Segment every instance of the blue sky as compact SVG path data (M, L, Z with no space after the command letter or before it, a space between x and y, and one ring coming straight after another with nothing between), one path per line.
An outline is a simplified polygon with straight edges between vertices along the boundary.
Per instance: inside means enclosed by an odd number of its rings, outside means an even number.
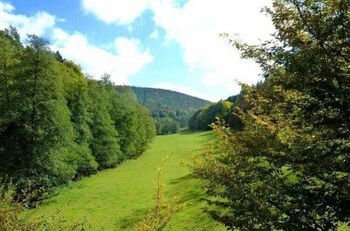
M85 73L92 75L97 79L104 73L109 73L115 83L141 86L165 88L175 90L214 101L225 98L239 92L238 82L253 84L260 79L260 70L254 62L240 59L239 52L231 47L219 34L225 32L240 40L255 44L263 40L269 39L273 29L270 19L259 12L262 7L271 4L271 0L137 0L57 0L53 1L43 0L0 0L0 29L13 25L17 27L22 37L33 33L46 38L51 42L51 49L60 51L65 58L70 59L81 65Z

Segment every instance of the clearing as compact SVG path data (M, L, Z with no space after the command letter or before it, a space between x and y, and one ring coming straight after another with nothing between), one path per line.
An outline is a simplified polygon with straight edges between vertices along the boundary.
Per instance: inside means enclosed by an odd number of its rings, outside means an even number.
M72 221L80 221L85 220L95 228L106 230L134 230L136 224L146 216L153 204L153 196L155 192L157 173L163 159L167 157L161 178L166 188L165 196L168 200L177 197L179 201L187 204L185 208L176 213L167 230L193 230L197 231L206 230L214 231L225 230L222 225L216 222L202 210L207 205L203 199L205 196L199 180L191 177L189 169L180 163L191 163L194 154L204 149L207 144L214 138L211 132L199 132L193 133L183 132L175 135L157 136L148 150L142 156L135 160L129 160L114 169L107 170L62 188L57 191L56 195L39 206L34 212L34 216L51 216L60 211L61 215Z

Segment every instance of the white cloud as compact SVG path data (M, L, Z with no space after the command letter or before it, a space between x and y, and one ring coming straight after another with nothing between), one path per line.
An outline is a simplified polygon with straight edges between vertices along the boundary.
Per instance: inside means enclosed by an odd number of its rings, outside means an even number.
M149 9L153 11L155 24L166 31L167 39L176 41L184 48L184 54L183 59L192 69L203 71L203 83L208 87L220 87L224 89L236 92L240 89L237 82L243 82L251 84L256 82L259 78L260 69L254 62L240 59L240 55L238 51L231 47L224 39L219 37L219 33L228 33L232 35L238 35L238 38L249 43L259 43L259 39L266 40L274 30L270 19L260 12L262 7L271 5L272 0L188 0L183 6L179 6L175 0L131 0L127 1L117 0L83 0L83 4L84 8L93 13L106 22L115 22L121 24L130 24L146 10ZM152 33L151 37L157 37Z
M158 30L154 30L150 35L150 38L155 39L155 40L159 38L159 34Z
M0 12L11 12L14 8L11 4L3 2L0 2Z
M39 12L32 16L28 16L16 14L13 14L14 7L8 3L0 2L0 29L8 28L11 25L15 26L18 30L22 38L25 38L27 34L35 34L42 37L46 32L54 27L56 22L56 17L49 14L45 12Z
M90 0L82 0L82 5L84 9L88 12L93 14L103 21L107 23L111 23L116 22L122 24L128 24L134 21L145 9L149 7L149 0Z
M118 84L128 84L127 78L137 73L148 63L152 62L153 58L149 51L150 50L144 50L140 48L141 45L139 40L135 39L129 39L121 37L116 38L114 44L115 52L109 52L89 43L86 37L80 33L69 34L61 29L57 28L53 30L53 38L54 42L52 46L52 50L59 50L65 58L70 59L80 64L85 72L99 78L102 74L106 73L110 74L113 81Z
M158 88L170 90L179 92L187 94L193 96L203 99L205 99L213 102L218 100L215 98L213 98L207 95L194 90L188 87L169 83L158 83L151 86L154 88Z
M164 28L167 33L168 39L175 39L184 49L184 61L192 68L204 71L203 82L207 87L219 87L228 90L238 92L239 88L237 81L251 84L257 82L260 71L259 67L252 61L242 60L238 51L232 48L224 39L219 37L220 33L238 34L240 39L249 43L259 43L259 39L268 39L273 30L272 24L269 18L260 12L260 9L266 5L271 4L271 0L218 0L214 1L210 0L190 0L182 7L178 7L172 0L162 0L158 1L154 1L153 7L154 13L154 20L157 26Z

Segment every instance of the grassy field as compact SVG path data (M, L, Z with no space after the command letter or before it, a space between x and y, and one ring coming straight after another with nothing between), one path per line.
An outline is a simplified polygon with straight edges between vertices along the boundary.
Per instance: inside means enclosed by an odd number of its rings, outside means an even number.
M163 159L168 156L162 176L162 181L166 186L166 198L171 199L176 196L180 202L186 202L186 207L175 215L167 230L193 230L197 231L204 230L212 231L219 230L225 230L222 226L211 219L209 215L201 211L205 207L204 196L200 181L191 177L189 169L182 166L180 162L191 163L193 155L203 149L212 138L212 133L208 132L192 133L183 132L179 134L156 137L150 149L139 158L135 160L129 160L116 168L108 170L70 185L57 191L57 195L46 201L34 211L34 216L47 216L54 215L59 210L61 215L72 221L86 220L95 228L103 228L103 230L134 230L136 224L146 216L153 203L152 199L156 185L157 170L161 165Z

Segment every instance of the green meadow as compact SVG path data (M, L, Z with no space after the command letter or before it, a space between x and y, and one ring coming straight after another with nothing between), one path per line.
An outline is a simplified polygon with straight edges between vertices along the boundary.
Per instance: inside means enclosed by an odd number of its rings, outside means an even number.
M178 134L163 136L157 136L148 150L138 159L126 161L116 168L104 171L92 176L71 184L69 186L58 189L53 197L43 202L38 208L33 211L33 216L52 216L58 213L72 222L88 222L94 229L111 230L134 230L136 225L146 216L153 204L153 196L155 192L158 170L165 158L163 173L160 180L165 186L165 196L167 201L176 197L179 203L186 203L185 207L176 213L166 230L225 230L223 226L215 221L203 211L206 205L204 200L205 196L200 180L191 177L190 169L182 163L191 164L194 155L204 149L213 139L213 134L209 132L201 132L193 133L183 132Z

